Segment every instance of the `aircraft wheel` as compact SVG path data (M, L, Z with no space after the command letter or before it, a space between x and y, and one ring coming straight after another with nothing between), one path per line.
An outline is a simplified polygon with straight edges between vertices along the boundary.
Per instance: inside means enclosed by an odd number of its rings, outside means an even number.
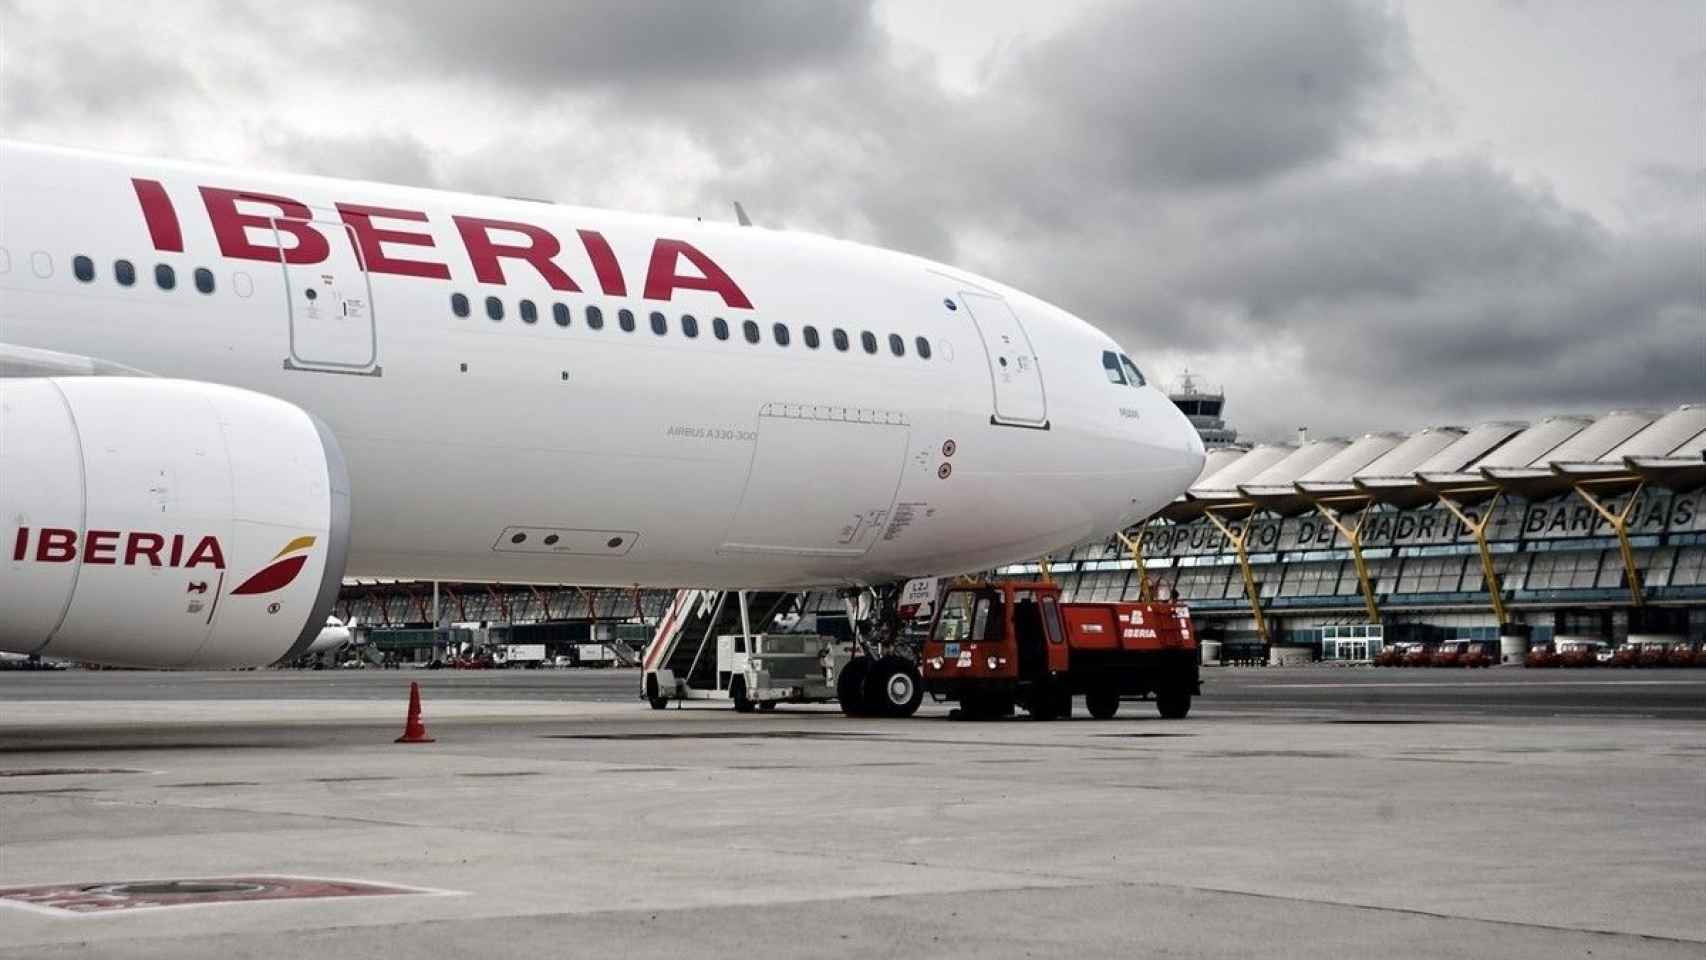
M772 712L777 708L777 701L763 701L758 704L759 710L763 712Z
M881 658L872 666L865 680L865 693L867 697L867 707L874 715L892 718L906 718L914 714L921 703L923 695L922 679L917 667L908 659L893 654Z
M736 677L731 684L730 695L735 710L740 713L753 713L758 705L748 697L744 678Z
M662 696L656 674L648 674L645 680L645 694L650 707L655 710L664 710L669 704L670 700Z
M837 679L837 697L844 714L849 717L858 717L866 715L866 708L864 695L865 681L870 669L871 662L869 657L857 657L848 661L843 667Z

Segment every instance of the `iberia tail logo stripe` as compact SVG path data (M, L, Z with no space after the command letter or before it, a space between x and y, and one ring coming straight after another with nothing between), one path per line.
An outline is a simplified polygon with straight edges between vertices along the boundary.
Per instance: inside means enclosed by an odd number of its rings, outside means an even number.
M281 589L294 581L305 565L311 549L316 541L315 537L304 535L291 540L276 554L268 564L233 589L232 595L251 595L267 593Z

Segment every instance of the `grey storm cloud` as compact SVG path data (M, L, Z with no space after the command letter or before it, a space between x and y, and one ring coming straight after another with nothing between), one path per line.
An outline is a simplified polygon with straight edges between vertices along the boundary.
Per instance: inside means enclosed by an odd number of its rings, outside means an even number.
M802 68L825 69L856 55L881 39L871 15L871 0L749 0L737 4L694 0L512 0L508 2L471 3L466 0L413 0L379 8L378 19L405 43L393 45L388 52L404 56L400 63L418 65L417 51L424 51L438 67L533 88L656 92L660 86L724 84Z
M9 127L13 122L56 114L97 122L123 112L152 111L165 101L200 98L205 92L200 80L166 49L124 42L123 22L98 22L80 31L55 31L53 25L17 3L0 3L0 119ZM48 32L54 32L54 42L42 42Z
M1009 105L1002 134L1008 144L1028 147L1020 155L1047 156L1050 145L1069 144L1066 173L1095 175L1110 186L1186 186L1246 182L1330 156L1348 136L1365 128L1367 106L1409 63L1402 23L1380 8L1326 0L1244 5L1217 3L1108 6L1023 54L987 93L981 105L996 117Z
M1341 433L1488 417L1706 401L1706 156L1655 155L1630 147L1627 223L1570 205L1547 184L1469 145L1412 154L1385 150L1393 131L1427 127L1440 109L1403 5L1339 0L1282 3L1110 2L1077 7L1050 30L993 48L971 83L944 84L935 52L891 34L875 2L640 0L251 4L146 3L93 27L69 4L0 0L0 118L63 141L100 146L101 119L114 105L160 117L158 143L196 154L209 123L240 144L235 162L455 189L726 218L738 198L764 226L811 230L920 253L992 275L1080 313L1166 373L1185 363L1234 387L1230 412L1248 432L1274 435L1300 422ZM297 79L306 74L362 94L346 106L334 95L303 113ZM1680 59L1674 74L1695 103L1704 53ZM235 86L243 91L237 118L202 111ZM461 109L458 121L434 119L438 99ZM127 30L149 24L149 41L126 41Z

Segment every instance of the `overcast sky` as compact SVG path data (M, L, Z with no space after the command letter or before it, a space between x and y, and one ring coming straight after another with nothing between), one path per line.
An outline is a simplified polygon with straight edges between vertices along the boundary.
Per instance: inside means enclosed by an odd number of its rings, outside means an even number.
M993 276L1057 303L1111 332L1151 374L1170 381L1186 367L1228 391L1230 419L1249 436L1283 436L1302 423L1323 434L1706 400L1706 5L1698 1L1116 2L1010 0L400 0L386 3L0 0L0 136L726 220L737 198L763 225L820 232L920 253Z

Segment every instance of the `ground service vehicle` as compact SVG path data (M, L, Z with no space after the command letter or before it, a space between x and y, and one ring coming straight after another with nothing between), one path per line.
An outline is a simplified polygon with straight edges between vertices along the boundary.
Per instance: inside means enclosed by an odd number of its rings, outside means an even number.
M1559 657L1559 665L1566 668L1585 668L1598 666L1600 662L1600 653L1609 650L1609 644L1596 640L1570 639L1557 641L1555 647Z
M502 647L502 667L536 669L546 661L546 646L541 643L510 643Z
M1441 644L1432 656L1432 665L1436 667L1453 667L1482 668L1491 666L1491 659L1481 644L1465 641L1449 641Z
M1090 715L1100 720L1114 716L1122 698L1152 695L1163 718L1183 718L1200 689L1197 642L1187 608L1170 603L1062 603L1058 586L1042 582L1004 582L951 587L944 595L921 653L920 666L925 690L937 698L958 701L961 717L1002 716L1021 706L1037 719L1068 718L1074 694L1084 694Z

